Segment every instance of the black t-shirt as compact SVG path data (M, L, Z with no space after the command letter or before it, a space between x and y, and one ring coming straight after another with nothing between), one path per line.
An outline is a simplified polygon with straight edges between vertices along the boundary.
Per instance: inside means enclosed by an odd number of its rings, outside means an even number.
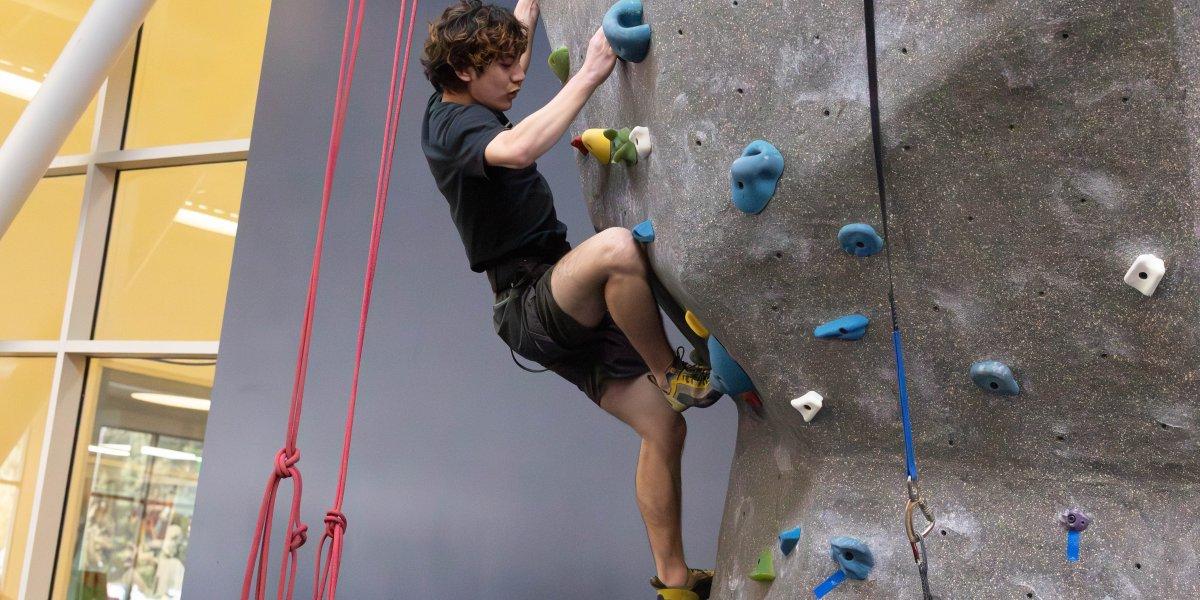
M557 220L550 188L534 164L522 170L486 165L484 157L485 148L499 133L512 127L512 123L500 112L479 104L465 105L441 101L440 90L429 98L422 129L422 147L438 187L449 203L451 214L465 247L471 270L480 273L506 259L525 256L539 256L553 263L571 248L566 239L566 225Z

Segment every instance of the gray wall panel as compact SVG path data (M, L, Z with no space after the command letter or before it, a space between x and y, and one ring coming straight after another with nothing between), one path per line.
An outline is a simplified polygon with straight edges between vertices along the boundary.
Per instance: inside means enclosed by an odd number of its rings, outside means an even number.
M896 286L907 352L916 440L925 489L941 520L930 547L934 588L944 598L1195 597L1200 529L1194 525L1198 486L1197 268L1196 3L965 1L881 2L878 11L881 103ZM621 65L576 122L576 128L648 125L657 142L650 162L629 168L578 158L584 191L596 222L630 226L650 216L659 232L650 256L674 296L700 316L753 377L767 404L762 418L743 409L721 536L716 598L782 598L807 593L835 568L828 555L829 537L850 534L871 544L878 564L869 581L847 583L836 595L864 598L916 598L921 593L902 528L903 458L891 355L883 254L859 260L840 253L833 236L849 221L880 225L871 149L861 2L646 2L646 18L656 34L645 62ZM775 143L788 162L778 193L761 215L746 216L729 204L729 166L756 137ZM544 0L550 43L568 43L577 56L610 2ZM984 394L967 377L972 361L990 358L1010 363L1025 391L1013 399ZM777 580L769 585L747 579L757 555L781 530L799 524L805 528L798 550L785 559L776 551ZM810 328L828 318L860 311L874 320L866 338L852 344L813 341ZM1145 298L1121 281L1134 256L1153 252L1167 260L1168 276L1153 298ZM1083 562L1067 563L1058 512L1076 505L1096 518L1083 537ZM787 404L810 388L826 395L826 408L808 425Z

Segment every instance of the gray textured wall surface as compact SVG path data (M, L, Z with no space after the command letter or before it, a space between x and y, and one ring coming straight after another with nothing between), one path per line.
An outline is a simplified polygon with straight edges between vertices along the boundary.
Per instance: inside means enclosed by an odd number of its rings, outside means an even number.
M940 520L929 543L934 594L947 598L1192 598L1200 596L1200 457L1200 329L1197 173L1197 8L1195 2L1051 2L946 0L881 2L877 14L880 92L892 255L923 488ZM828 554L830 537L852 535L870 544L877 564L868 581L844 583L834 594L853 598L918 598L921 590L902 526L904 458L891 347L884 254L861 259L842 253L834 236L848 222L882 223L872 155L862 2L741 1L645 2L646 21L655 29L650 55L642 64L621 64L584 109L573 128L648 126L655 141L650 160L629 168L576 157L595 224L632 226L650 217L658 233L649 250L655 269L674 297L697 314L749 372L767 405L761 417L740 406L738 439L722 527L714 598L787 598L806 595L836 568ZM777 194L761 215L745 215L730 203L729 168L746 144L760 137L775 144L787 161ZM611 2L541 0L551 45L568 44L578 67L587 41ZM1013 367L1024 391L1014 398L986 394L967 377L972 361L998 359ZM798 549L786 558L775 549L777 579L769 584L748 579L758 553L795 524L804 528ZM1149 299L1121 282L1126 269L1143 252L1165 258L1168 275ZM873 319L859 343L814 340L814 325L856 311ZM1058 512L1074 506L1095 517L1082 539L1082 561L1067 563ZM808 425L787 402L811 389L826 395L825 409Z
M563 596L592 599L637 598L647 594L654 566L632 488L639 441L634 432L590 403L575 387L551 374L532 375L517 368L491 326L492 295L484 276L468 271L466 255L419 147L420 118L430 91L417 62L426 27L450 2L421 2L365 351L346 505L349 522L339 599L522 600ZM287 0L272 7L247 174L185 581L185 597L195 600L236 598L264 483L283 438L321 190L346 3L332 0ZM302 515L311 529L302 557L297 597L310 597L312 561L324 513L332 502L368 240L398 5L390 2L370 2L330 216L300 442L305 489ZM712 567L734 441L736 412L730 403L687 414L690 434L683 467L685 545L692 565ZM538 163L556 195L558 212L575 244L592 234L571 149L564 141ZM541 30L535 41L535 65L510 117L516 122L551 99L560 84L542 63L550 49ZM283 519L276 522L272 568L278 562ZM286 482L278 500L282 516L290 498Z

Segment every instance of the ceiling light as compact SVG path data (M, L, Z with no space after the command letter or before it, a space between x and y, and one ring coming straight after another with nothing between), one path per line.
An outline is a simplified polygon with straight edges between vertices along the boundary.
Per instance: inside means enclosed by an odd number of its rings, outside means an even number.
M162 448L153 446L144 446L140 448L141 453L145 455L171 460L184 460L200 462L201 458L194 453Z
M118 456L123 457L130 457L130 450L127 449L123 450L106 445L88 445L88 451L97 454Z
M174 221L181 224L232 237L236 236L237 223L233 221L219 217L202 213L181 207L177 212L174 218Z
M0 70L0 93L6 94L29 102L36 95L42 84L37 81L12 73L6 71Z
M144 392L133 392L130 396L134 399L142 401L170 407L202 411L210 411L211 400L202 398L191 397L158 393Z

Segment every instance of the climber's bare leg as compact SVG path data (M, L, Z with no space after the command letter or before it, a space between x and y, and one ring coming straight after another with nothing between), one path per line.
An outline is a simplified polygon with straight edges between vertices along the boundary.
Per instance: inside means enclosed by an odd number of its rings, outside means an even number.
M645 524L658 576L669 587L683 586L688 580L688 569L684 556L681 528L681 457L686 436L686 422L680 413L674 411L662 399L662 393L645 376L606 380L600 400L601 407L633 428L642 439L635 479L636 498Z
M649 266L644 251L627 228L613 227L592 236L574 248L558 261L552 273L551 292L559 307L578 322L588 327L596 327L607 312L633 345L659 382L664 381L666 370L672 364L674 356L664 330L662 320L648 280Z

